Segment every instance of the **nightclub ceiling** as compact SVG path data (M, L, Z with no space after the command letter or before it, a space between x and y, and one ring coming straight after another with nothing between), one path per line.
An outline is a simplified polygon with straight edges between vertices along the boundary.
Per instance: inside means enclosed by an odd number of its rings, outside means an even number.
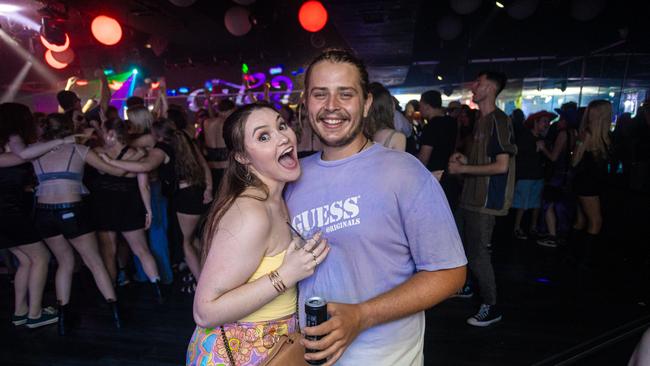
M498 3L486 0L410 0L374 1L321 0L329 15L326 26L315 34L304 30L299 23L297 14L304 1L258 0L109 0L0 0L0 30L18 43L12 47L6 38L0 45L0 56L4 63L0 75L0 88L5 90L25 63L25 56L14 48L21 47L42 62L45 50L37 35L43 13L53 14L60 19L70 37L76 58L64 70L49 69L59 81L76 74L90 79L96 67L120 70L136 66L152 77L165 75L169 78L200 78L203 74L232 79L240 78L242 63L266 68L280 64L293 70L302 66L322 49L328 47L348 47L358 53L368 64L372 79L394 86L443 86L470 80L479 69L492 68L504 71L512 78L552 77L569 79L581 76L613 79L650 80L650 32L637 2L604 0L504 0ZM105 46L96 41L89 30L92 19L101 14L115 18L122 25L123 37L117 45ZM233 36L224 23L225 14L234 6L242 6L248 11L251 28L244 36ZM33 67L20 89L24 92L46 91L52 87ZM33 22L31 26L2 10L2 5L14 5L20 8L19 15Z

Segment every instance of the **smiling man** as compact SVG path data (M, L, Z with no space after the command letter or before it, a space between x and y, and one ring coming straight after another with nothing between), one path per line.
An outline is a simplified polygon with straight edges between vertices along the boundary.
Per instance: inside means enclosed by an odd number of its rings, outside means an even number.
M307 348L318 351L305 355L308 360L328 359L327 365L423 365L424 311L447 298L463 285L466 260L458 233L446 199L438 183L423 165L409 154L383 148L367 137L365 119L373 99L368 92L368 75L363 62L344 50L327 50L311 62L305 76L305 103L311 126L323 144L323 151L302 160L303 175L299 181L288 187L285 195L294 226L304 234L322 231L332 247L329 255L312 276L300 283L301 319L304 319L304 299L318 295L328 301L329 320L316 327L304 328L304 334L323 336L319 341L303 341Z

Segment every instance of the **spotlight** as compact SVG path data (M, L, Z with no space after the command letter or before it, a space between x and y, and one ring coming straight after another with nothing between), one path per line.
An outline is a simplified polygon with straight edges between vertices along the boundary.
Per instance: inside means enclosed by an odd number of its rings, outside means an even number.
M443 77L439 75L438 74L437 79L440 81L444 80L443 79Z
M64 25L62 19L45 16L41 20L41 25L40 34L46 42L55 46L63 46L69 43L69 39L67 35L64 30Z
M504 4L498 1L495 2L495 3L498 8L503 8L505 7Z
M132 71L133 74L136 75L138 74L138 69L134 68Z
M17 6L9 4L0 4L0 13L13 13L17 12L21 10L21 8Z

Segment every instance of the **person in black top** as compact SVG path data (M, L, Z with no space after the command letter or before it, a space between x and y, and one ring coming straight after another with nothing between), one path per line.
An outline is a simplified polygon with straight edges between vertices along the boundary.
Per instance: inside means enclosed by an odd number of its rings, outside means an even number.
M457 180L444 173L449 161L450 157L455 151L457 132L457 124L455 119L446 115L446 111L442 106L442 101L440 92L433 90L429 90L421 95L420 104L420 110L422 117L428 121L423 130L420 142L420 150L418 154L418 159L438 178L445 193L450 206L453 210L457 204L459 189Z
M530 233L535 235L541 200L542 190L544 183L543 157L537 147L537 141L542 140L550 125L550 121L556 117L552 112L540 111L529 116L525 121L521 120L513 125L518 151L515 170L516 182L512 207L516 209L514 235L518 239L527 239L527 235L521 228L522 219L526 210L531 210Z

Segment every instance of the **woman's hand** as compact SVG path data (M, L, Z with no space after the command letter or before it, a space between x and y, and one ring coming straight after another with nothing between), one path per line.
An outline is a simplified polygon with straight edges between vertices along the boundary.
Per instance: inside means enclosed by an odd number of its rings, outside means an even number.
M277 271L287 287L294 286L297 282L312 275L317 265L324 261L330 250L327 240L323 238L323 234L319 232L312 238L306 241L305 245L300 247L302 239L298 237L294 237L287 250L283 263Z
M148 210L146 213L145 220L145 228L143 229L147 230L151 227L152 221L152 216L153 218L152 212Z
M98 153L99 157L105 162L109 164L111 164L112 160L106 153Z

